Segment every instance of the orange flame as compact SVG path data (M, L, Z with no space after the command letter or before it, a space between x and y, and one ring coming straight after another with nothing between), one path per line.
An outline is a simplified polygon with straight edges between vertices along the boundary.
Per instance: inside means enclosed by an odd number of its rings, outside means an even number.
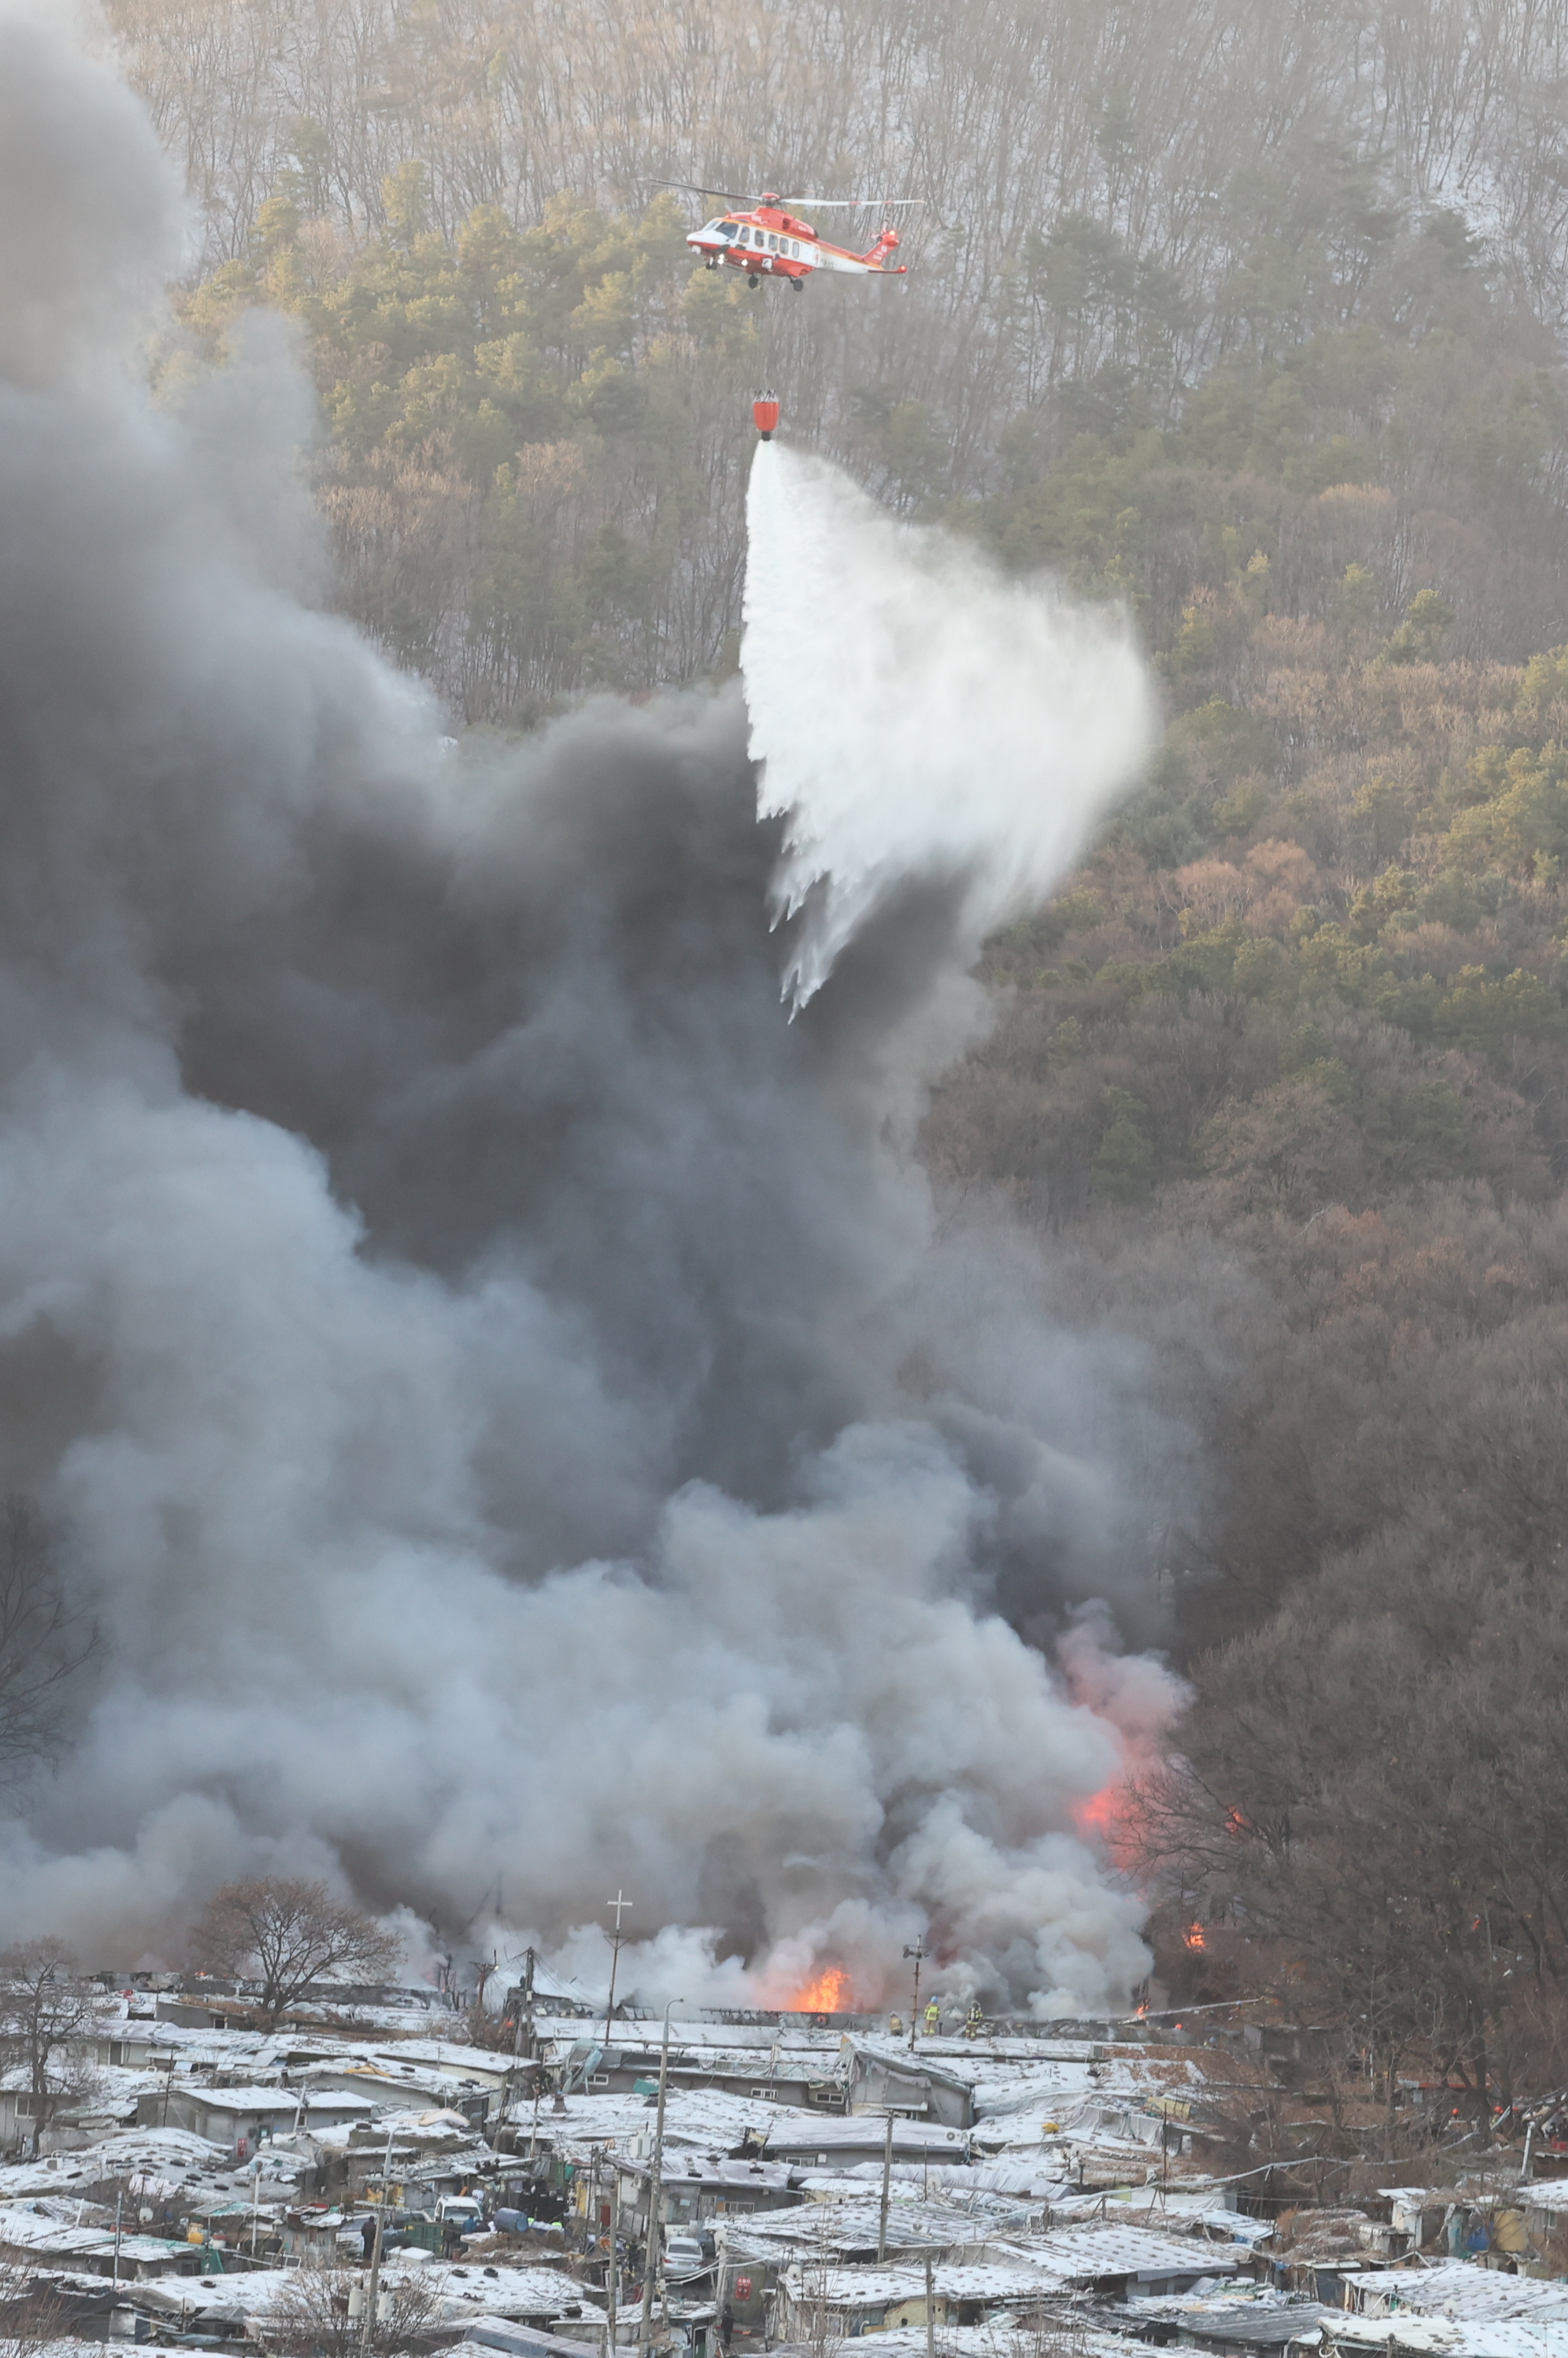
M1074 1814L1080 1830L1090 1830L1108 1833L1113 1830L1118 1821L1119 1784L1112 1783L1075 1805Z
M1131 1802L1125 1785L1119 1778L1073 1806L1074 1820L1079 1834L1099 1837L1116 1865L1125 1868L1133 1866L1137 1854Z
M804 1985L784 2001L784 2010L809 2012L834 2013L849 2010L850 1985L849 1973L841 1966L824 1967L815 1978Z
M1206 1940L1202 1924L1195 1920L1186 1929L1184 1934L1184 1944L1189 1950L1201 1951L1206 1949Z

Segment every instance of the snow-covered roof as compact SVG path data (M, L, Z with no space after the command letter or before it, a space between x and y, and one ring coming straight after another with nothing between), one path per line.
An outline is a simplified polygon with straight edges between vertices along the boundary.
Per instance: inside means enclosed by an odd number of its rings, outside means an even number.
M810 2201L799 2206L750 2216L741 2231L727 2225L727 2241L733 2251L743 2238L747 2249L758 2252L876 2246L880 2236L880 2202L862 2199L855 2201ZM925 2203L904 2197L889 2202L888 2240L898 2246L945 2248L982 2243L999 2232L996 2222L940 2202Z
M663 2158L662 2173L665 2189L679 2191L683 2187L785 2191L799 2183L799 2173L785 2164L687 2151ZM616 2152L617 2165L628 2173L651 2174L652 2158Z
M116 2240L113 2225L99 2220L90 2224L63 2221L43 2206L14 2204L0 2210L0 2246L60 2264L104 2255L114 2250ZM160 2262L168 2266L179 2244L174 2240L123 2232L118 2244L123 2260L129 2266Z
M583 2343L550 2333L548 2330L487 2314L481 2314L468 2321L463 2346L479 2346L517 2354L515 2358L583 2358ZM618 2325L617 2347L625 2347L624 2334Z
M1054 2229L1022 2246L1034 2264L1067 2282L1082 2284L1108 2277L1154 2277L1180 2275L1227 2275L1241 2268L1244 2255L1238 2249L1161 2233L1131 2224L1089 2223Z
M838 2309L874 2309L925 2297L925 2267L863 2266L811 2269L807 2280L797 2266L785 2271L784 2280L797 2299L805 2284L807 2299ZM1014 2301L1033 2303L1057 2288L1039 2272L1025 2266L994 2263L968 2265L939 2260L931 2270L935 2296L945 2300L997 2304Z
M484 2313L502 2317L560 2316L575 2306L584 2317L601 2319L605 2314L604 2300L595 2298L562 2267L489 2266L473 2261L445 2267L427 2267L421 2280L438 2279L448 2319Z
M173 2181L194 2176L228 2182L235 2178L230 2148L180 2129L142 2127L114 2132L88 2147L0 2166L0 2202L51 2196L70 2186L121 2176Z
M292 2116L302 2108L311 2117L327 2112L342 2117L367 2117L380 2109L373 2097L343 2091L308 2091L256 2083L235 2087L182 2086L177 2083L176 2093L212 2113L238 2117L254 2114L271 2114Z
M406 2066L417 2073L430 2071L483 2087L495 2087L526 2067L524 2060L503 2051L439 2041L411 2040L368 2051L362 2046L345 2048L343 2060L359 2061L394 2071Z
M1568 2358L1568 2320L1462 2320L1416 2316L1402 2310L1391 2317L1373 2319L1338 2311L1324 2326L1325 2343L1349 2352L1385 2349L1433 2354L1432 2358Z
M816 2125L815 2116L796 2108L787 2108L708 2088L670 2089L665 2104L665 2147L714 2153L738 2146L748 2130L760 2135L782 2117ZM567 2094L561 2112L546 2097L538 2107L538 2129L558 2151L571 2157L574 2148L585 2152L611 2139L631 2156L639 2139L653 2140L654 2110L641 2095L597 2093ZM534 2118L533 2099L517 2098L508 2106L507 2118L525 2127Z
M1052 2157L1030 2157L968 2163L942 2157L892 2162L892 2183L962 2196L976 2193L1054 2205L1069 2194L1069 2182L1050 2164ZM881 2183L882 2164L876 2159L849 2164L832 2179L823 2172L803 2180L806 2185Z
M938 2330L941 2358L1016 2358L1016 2345L1005 2317L973 2326L945 2325ZM1075 2314L1064 2335L1063 2345L1076 2358L1135 2358L1125 2337L1112 2331L1097 2329ZM883 2328L875 2339L876 2358L926 2358L926 2342L924 2323L909 2327Z
M1465 2320L1514 2319L1568 2320L1568 2283L1527 2278L1481 2267L1464 2261L1451 2261L1417 2268L1340 2272L1345 2284L1357 2287L1377 2312L1386 2313L1390 2308Z
M297 2270L262 2269L211 2277L171 2277L146 2278L133 2288L135 2303L167 2314L189 2315L194 2321L213 2315L262 2316L285 2285L297 2277Z
M448 2321L462 2321L471 2315L563 2315L575 2306L586 2319L602 2317L603 2307L562 2269L531 2266L489 2270L474 2263L453 2266L399 2255L383 2263L383 2281L392 2288L412 2277L436 2288ZM136 2302L168 2312L188 2313L194 2317L232 2315L261 2317L287 2284L298 2281L296 2268L250 2270L221 2277L151 2277L133 2288Z
M837 2150L883 2146L887 2127L883 2115L818 2116L794 2107L770 2107L766 2119L768 2152L789 2154L816 2152L828 2156ZM959 2158L966 2156L968 2139L964 2131L935 2123L894 2116L892 2121L893 2154L926 2153Z

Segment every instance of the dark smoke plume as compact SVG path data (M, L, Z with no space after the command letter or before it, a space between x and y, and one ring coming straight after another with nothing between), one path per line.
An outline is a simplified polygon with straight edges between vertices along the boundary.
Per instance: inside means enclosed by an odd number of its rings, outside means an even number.
M1152 1660L1113 1659L1074 1607L1097 1595L1146 1633L1140 1499L1117 1470L1132 1455L1177 1479L1183 1444L1141 1407L1138 1364L1052 1325L1046 1275L1020 1238L937 1217L910 1144L922 1079L981 1021L969 960L984 860L894 828L795 1021L779 992L816 905L770 932L785 821L760 824L740 691L588 708L523 747L452 746L430 701L311 600L320 559L293 462L310 414L281 328L254 319L220 375L170 363L154 399L139 355L179 225L166 164L130 95L35 26L2 22L0 50L0 1488L29 1497L68 1532L75 1579L103 1629L105 1666L73 1747L0 1856L8 1922L64 1932L104 1958L170 1953L189 1908L237 1870L319 1871L449 1934L491 1893L497 1920L561 1941L624 1878L671 1979L777 1991L824 1957L848 1964L868 1997L914 1929L934 1929L951 1981L1052 2010L1119 1995L1141 1968L1137 1909L1074 1833L1076 1810L1171 1711L1173 1689ZM993 1608L1066 1633L1053 1666Z

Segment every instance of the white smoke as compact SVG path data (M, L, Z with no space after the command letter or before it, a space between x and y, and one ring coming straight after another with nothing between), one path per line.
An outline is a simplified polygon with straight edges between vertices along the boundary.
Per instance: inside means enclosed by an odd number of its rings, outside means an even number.
M868 721L825 674L800 712L839 711L837 763L869 764L876 795L801 786L838 898L809 972L839 969L791 1025L764 909L778 837L756 826L737 696L591 708L526 745L449 755L433 707L290 585L309 574L308 525L261 496L300 402L283 341L258 327L232 373L160 414L125 356L172 198L150 131L124 92L36 34L0 24L0 285L27 285L26 332L0 351L0 1480L50 1513L106 1646L74 1743L0 1843L0 1907L12 1931L59 1931L97 1961L174 1955L191 1909L236 1871L318 1871L448 1940L482 1910L590 1959L605 1898L623 1882L647 1939L622 1986L776 1995L827 1960L874 2002L915 1931L933 1938L954 1985L1054 2013L1119 1999L1144 1967L1137 1907L1073 1827L1125 1756L1123 1693L1141 1728L1177 1701L1158 1666L1088 1679L1081 1598L1139 1608L1148 1503L1129 1488L1120 1452L1178 1480L1184 1447L1144 1406L1135 1360L1053 1323L1047 1275L1022 1239L936 1224L923 1177L887 1130L887 1042L917 1037L958 981L972 929L1041 878L1106 785L1103 751L944 817L929 747L902 804L899 678L932 729L967 708L930 685L940 648L885 632ZM890 539L875 557L888 610L964 600L943 560ZM994 1609L1002 1592L1074 1637L1073 1684ZM784 641L812 642L821 572L769 593ZM789 778L787 714L756 687L771 775ZM1021 647L1069 644L994 592L1014 620L993 689ZM963 639L965 695L987 700L986 632ZM849 515L842 570L864 583L868 528ZM821 545L835 511L820 479L804 485ZM1126 705L1143 695L1119 654L1104 675ZM15 252L48 231L49 270Z
M780 914L806 913L785 981L796 1007L812 998L866 918L914 875L963 878L958 945L966 964L995 927L1040 905L1065 875L1096 819L1149 754L1156 717L1149 679L1119 615L1074 607L1041 582L1013 582L952 535L898 525L834 468L774 443L757 446L750 482L742 657L753 754L762 764L760 809L786 819L785 849L773 889Z

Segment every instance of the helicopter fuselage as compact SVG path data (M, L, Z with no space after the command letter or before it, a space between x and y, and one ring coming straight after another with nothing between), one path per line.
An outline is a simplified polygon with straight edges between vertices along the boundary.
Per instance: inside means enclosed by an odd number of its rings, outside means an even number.
M783 278L799 286L813 271L827 270L850 275L903 275L906 266L888 260L900 243L896 228L885 225L873 245L862 255L827 243L808 223L765 199L752 211L719 216L687 236L687 243L711 267L734 267L757 282L765 277Z

